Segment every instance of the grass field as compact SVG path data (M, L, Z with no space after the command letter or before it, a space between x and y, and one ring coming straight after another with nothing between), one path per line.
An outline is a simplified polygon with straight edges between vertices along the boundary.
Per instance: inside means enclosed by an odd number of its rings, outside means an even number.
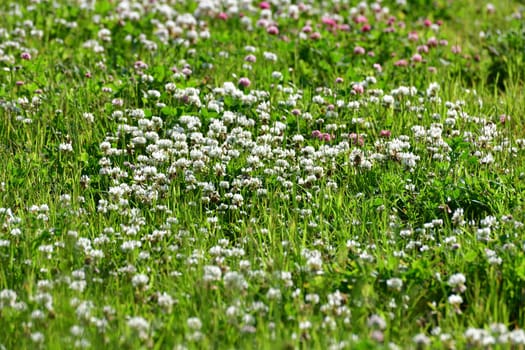
M8 0L0 3L0 349L467 349L523 349L525 345L525 6L518 1L426 0L369 1L211 0Z

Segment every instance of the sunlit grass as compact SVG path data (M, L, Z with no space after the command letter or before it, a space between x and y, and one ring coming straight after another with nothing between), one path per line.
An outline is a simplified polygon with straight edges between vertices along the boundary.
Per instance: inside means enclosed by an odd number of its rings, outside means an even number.
M495 3L464 1L353 3L329 1L294 5L286 2L177 2L103 1L2 3L0 54L0 349L121 348L125 349L278 348L519 348L525 344L523 304L525 281L523 194L524 189L523 77L523 6L511 0Z

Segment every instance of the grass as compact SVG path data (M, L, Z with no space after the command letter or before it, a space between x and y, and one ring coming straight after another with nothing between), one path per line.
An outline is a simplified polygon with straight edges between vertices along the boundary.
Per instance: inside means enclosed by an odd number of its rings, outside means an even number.
M101 2L8 2L1 5L0 46L0 250L0 349L73 348L165 349L236 348L380 349L409 348L521 348L525 342L523 303L525 297L524 220L525 135L523 131L524 42L523 7L518 1L485 2L461 1L356 3L328 1L294 5L285 2L222 4L206 8L206 2Z

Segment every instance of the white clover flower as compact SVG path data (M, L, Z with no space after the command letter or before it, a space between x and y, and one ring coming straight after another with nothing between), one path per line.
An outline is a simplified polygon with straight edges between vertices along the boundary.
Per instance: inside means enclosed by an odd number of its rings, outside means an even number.
M324 104L325 102L324 98L323 97L319 95L315 95L314 97L313 95L312 102L313 102L317 104Z
M139 338L143 339L147 338L147 331L148 333L150 327L150 323L145 319L143 317L137 316L136 317L132 317L128 319L127 323L128 327L138 332L139 334Z
M149 277L147 275L143 274L136 274L136 275L132 277L132 285L136 288L142 288L146 287L149 281Z
M271 75L273 79L278 80L278 81L282 80L283 76L284 75L280 72L276 71L273 71Z
M33 332L35 333L31 333L30 337L33 342L36 343L43 343L45 339L45 337L43 333L39 332Z
M464 274L460 273L456 273L456 274L451 275L448 281L449 286L453 287L454 289L460 293L464 292L466 289L465 282L466 284L466 278Z
M453 294L448 297L448 301L451 305L456 306L458 306L463 303L463 300L461 296L459 295Z
M240 290L247 289L248 285L244 277L241 273L234 271L228 271L224 276L223 281L224 279L224 284L227 289Z
M390 105L394 104L395 101L393 96L389 95L384 95L382 99L383 101L386 105Z
M312 323L308 320L304 321L299 322L299 329L302 330L306 330L311 328L312 327Z
M70 153L73 152L73 147L71 143L69 142L65 142L67 143L60 143L59 146L59 151L66 153Z
M203 279L205 282L209 282L218 281L221 279L222 275L222 271L219 266L210 265L206 265L208 266L204 266L204 274Z
M525 345L525 331L522 329L516 329L508 333L508 338L511 344L520 345Z
M80 280L76 280L78 281L73 281L69 284L69 288L72 290L80 292L83 292L87 286L87 285L86 281Z
M422 333L420 333L418 334L412 338L413 342L417 344L419 346L429 346L431 341L429 337Z
M314 294L310 293L305 295L305 301L308 303L314 304L314 305L319 303L320 302L320 298L318 294Z
M387 287L391 289L399 291L402 287L403 285L403 281L399 278L391 278L386 281Z
M201 320L197 317L191 317L187 319L187 326L192 330L199 330L202 328L202 324Z
M276 62L277 60L277 55L273 53L269 52L264 52L263 55L264 58L269 61Z
M85 112L87 113L83 113L83 117L87 122L92 123L94 122L94 117L93 113L91 113Z
M376 314L374 314L370 316L367 321L367 324L369 328L373 328L381 330L385 330L387 326L387 324L384 318Z
M268 293L267 291L266 297L270 300L280 300L281 298L281 293L280 289L274 288L269 288Z

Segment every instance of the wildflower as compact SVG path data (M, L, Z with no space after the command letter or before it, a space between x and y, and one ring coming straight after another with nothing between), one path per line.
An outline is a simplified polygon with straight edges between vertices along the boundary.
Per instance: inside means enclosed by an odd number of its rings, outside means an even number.
M246 88L250 86L251 85L251 81L247 78L245 77L243 77L239 79L238 84L243 87Z
M412 338L413 342L419 347L425 347L429 345L431 341L429 337L422 333L418 334Z
M356 94L363 94L364 92L364 86L361 84L354 84L352 87L352 92Z
M449 286L453 287L454 289L460 293L463 293L466 289L465 282L466 284L466 278L464 274L460 273L456 273L451 276L450 277L448 281Z
M333 138L333 136L327 133L323 133L321 137L323 138L320 138L324 141L328 142L332 140L331 139Z
M419 40L419 36L417 32L413 31L408 34L408 40L413 41L417 41Z
M394 64L394 66L399 67L404 67L408 66L408 61L404 59L401 59L397 61Z
M378 330L373 330L370 335L370 338L375 341L381 343L384 341L384 334L382 331Z
M59 147L59 151L64 152L73 152L73 148L71 143L69 142L65 143L60 143Z
M427 40L427 44L425 44L429 47L434 47L438 46L438 41L436 37L431 37Z
M366 50L362 47L360 46L356 46L353 51L355 55L361 55L365 54Z
M275 288L269 288L269 289L266 295L269 300L280 300L281 298L281 292L279 289Z
M368 318L367 323L368 327L380 330L385 330L387 325L385 319L379 315L375 314L373 314Z
M124 101L123 100L119 98L116 98L112 100L112 105L115 106L119 106L117 107L123 106Z
M31 60L31 54L28 52L23 52L20 57L24 60Z
M243 59L247 62L254 63L256 62L256 56L252 54L250 54L248 55Z
M312 135L312 137L316 138L321 139L322 135L322 133L318 130L314 130L311 135Z
M269 61L276 62L278 57L277 56L276 54L269 52L264 52L263 55L264 58Z
M197 317L191 317L187 319L187 326L192 330L199 330L202 328L202 324L201 320Z
M260 9L270 9L271 6L269 2L264 1L260 3L259 6Z
M457 54L461 53L461 46L457 45L453 45L451 48L452 53Z
M149 281L149 277L147 275L143 274L138 274L132 277L132 285L136 288L144 289L147 285Z
M91 113L86 113L88 112L84 113L83 112L83 117L87 122L92 123L94 122L94 115Z
M381 130L380 132L380 136L384 138L389 138L391 135L391 131L389 130Z
M401 290L401 289L403 285L403 281L399 278L391 278L386 281L387 287L394 290L398 291Z
M35 333L31 333L30 337L33 342L36 343L42 343L45 339L44 334L43 334L40 332L33 332Z
M417 53L413 55L412 58L411 57L412 62L421 62L422 60L422 56L418 53Z
M234 271L228 271L224 276L224 284L227 289L240 290L245 289L249 286L248 285L242 274L238 272Z
M277 26L273 25L270 25L267 29L267 33L271 35L277 35L279 34L279 30Z
M149 330L150 326L149 322L145 319L141 317L137 316L138 317L133 317L131 318L127 321L128 327L138 332L139 338L142 339L146 339L147 337L147 333Z
M315 32L310 35L310 39L314 40L318 40L321 39L321 34L319 32Z
M350 133L348 136L348 137L353 145L362 146L364 145L364 140L363 136L359 135L356 133Z
M357 24L361 24L369 22L368 21L368 20L365 16L361 15L358 16L354 18L354 22Z
M459 295L453 294L448 297L448 302L453 305L458 305L462 303L463 301L462 297Z

